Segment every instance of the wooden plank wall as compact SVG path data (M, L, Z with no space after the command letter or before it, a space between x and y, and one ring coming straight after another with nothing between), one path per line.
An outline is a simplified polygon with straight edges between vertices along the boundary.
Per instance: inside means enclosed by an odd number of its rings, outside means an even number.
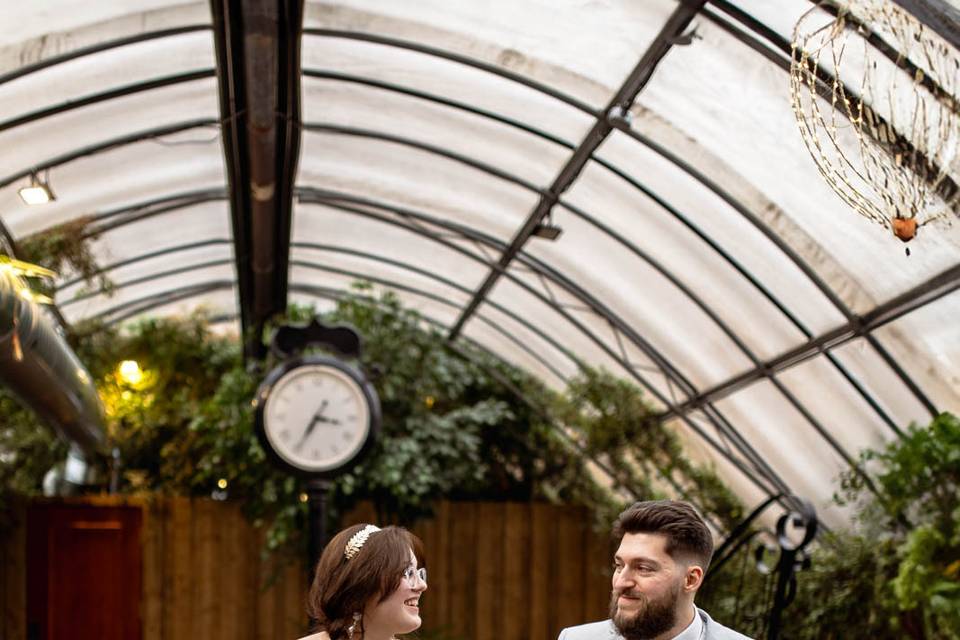
M592 531L586 510L535 503L439 502L434 517L411 528L425 543L430 586L422 601L424 640L554 640L562 627L604 618L609 597L611 548L606 535ZM143 507L143 585L142 604L143 640L183 640L200 637L212 640L293 640L304 634L305 572L301 566L289 565L280 570L261 559L262 537L244 518L237 504L175 497L143 499L85 498L83 502L107 505L134 504ZM0 640L24 640L25 533L21 527L0 541ZM372 507L366 505L345 516L343 525L376 520Z

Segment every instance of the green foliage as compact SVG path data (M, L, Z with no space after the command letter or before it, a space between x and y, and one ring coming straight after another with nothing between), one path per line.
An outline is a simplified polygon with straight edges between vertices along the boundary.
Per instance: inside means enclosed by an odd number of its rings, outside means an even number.
M932 640L957 640L960 636L960 466L960 419L947 413L937 416L928 427L911 426L903 437L879 451L865 451L861 456L861 466L867 469L878 496L867 490L865 479L851 471L843 475L838 503L855 508L860 531L823 535L813 555L811 569L799 573L797 600L784 612L788 638L811 639L847 638L854 627L856 636L882 639L921 638ZM730 562L721 573L711 578L701 600L717 618L753 635L762 635L763 615L769 608L771 584L751 568L745 555Z
M697 466L684 454L682 445L676 433L654 418L655 413L645 400L637 387L604 371L586 369L570 382L565 396L557 399L554 410L560 421L584 435L586 452L592 456L604 456L615 475L615 486L641 499L653 499L663 497L655 487L656 478L699 507L705 515L717 521L726 529L732 528L743 516L743 505L718 477L712 468Z
M102 273L90 246L90 242L96 239L97 235L88 233L88 228L94 219L87 215L43 230L22 238L18 242L18 257L23 260L37 264L59 273L66 267L85 280L88 285L95 285L103 291L110 292L113 287L112 281ZM33 286L47 295L52 295L52 284L41 281Z
M382 519L407 522L428 514L432 502L438 498L531 500L542 499L588 505L608 521L624 503L591 480L582 454L556 426L581 439L587 453L607 459L621 487L641 497L656 496L652 476L703 506L724 524L736 519L741 507L711 470L695 466L684 456L678 437L658 423L637 388L604 372L586 370L562 397L529 376L469 344L453 348L415 312L402 307L394 294L375 297L362 285L324 321L353 324L365 340L361 365L373 379L380 397L384 430L370 456L334 482L331 505L341 513L363 498L373 500ZM109 443L120 450L123 469L121 491L208 496L224 481L230 499L241 500L254 522L269 523L268 549L293 549L301 542L306 506L301 499L305 483L270 466L253 429L252 400L265 371L245 368L237 339L212 335L202 313L188 318L143 320L122 330L95 325L75 328L73 345L95 379L104 405ZM0 407L8 417L0 449L30 460L30 466L14 469L0 460L5 486L30 494L38 491L41 474L64 455L48 430L37 425L33 416L7 399ZM141 380L130 383L117 370L123 360L137 360L144 374ZM304 321L314 316L311 308L291 307L288 320Z

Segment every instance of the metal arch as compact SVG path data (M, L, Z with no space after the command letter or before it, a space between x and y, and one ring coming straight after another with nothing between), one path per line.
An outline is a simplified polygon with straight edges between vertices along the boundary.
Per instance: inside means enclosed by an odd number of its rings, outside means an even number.
M326 192L312 194L305 189L300 189L300 202L313 202L382 221L425 236L456 251L464 253L462 248L426 231L421 227L404 224L396 220L342 203L346 201L364 206L375 207L405 218L411 218L434 225L495 248L502 248L501 242L474 230L442 220L435 219L409 210L374 202L370 200ZM731 425L712 415L708 418L718 430L733 441L735 448L744 456L744 460L735 460L728 451L686 416L680 417L689 427L725 458L740 469L752 481L767 494L776 492L762 483L743 466L745 460L777 488L787 486ZM506 277L558 313L628 371L645 388L667 406L671 406L670 402L641 375L627 364L608 346L580 323L539 292L512 274L506 273ZM536 270L536 263L530 263L530 268Z
M320 245L313 243L293 243L294 247L352 255L398 267L429 278L468 294L469 289L438 274L416 267L411 264L369 253L330 245ZM115 269L149 259L209 246L231 245L230 239L213 238L167 248L126 259L99 269L95 274L103 274ZM221 266L232 262L232 257L201 262L155 273L118 283L111 287L110 293L131 286L208 267ZM446 305L458 308L456 304L434 294L362 274L328 267L309 261L295 260L292 265L333 272L380 283L392 288L408 290ZM583 364L575 355L527 320L499 304L491 302L491 306L520 324L552 346L572 362L574 366L582 368ZM562 381L566 379L557 369L497 324L485 318L486 323L529 353ZM60 306L68 306L108 292L102 289L80 293L62 302ZM81 280L76 279L60 286L58 290Z
M136 263L141 261L163 256L182 251L187 251L198 248L219 245L232 245L232 240L224 238L212 238L210 239L198 241L145 253L112 263L101 268L95 271L92 275L100 275L121 267ZM79 276L61 283L56 286L55 291L60 291L84 280L84 276Z
M0 132L4 131L51 116L94 104L137 93L187 82L216 77L216 69L202 69L193 71L165 76L137 83L126 85L100 93L92 94L14 117L0 123Z
M233 288L236 284L234 280L213 280L180 287L125 302L88 317L88 319L99 321L105 321L108 325L112 325L160 306L223 289ZM105 320L109 316L116 316Z
M196 24L142 33L107 41L85 47L31 64L23 66L0 76L0 85L66 62L112 49L155 39L170 37L203 30L211 30L213 25L205 24Z
M704 391L663 414L664 419L676 416L683 412L698 408L702 402L720 399L767 375L793 366L869 333L918 309L960 289L960 263L935 276L923 283L843 325L814 338L786 353L763 363L761 367L747 371Z
M306 35L354 40L412 51L435 57L480 70L514 82L548 96L591 116L598 117L601 113L584 102L542 83L521 75L469 57L415 42L369 33L331 29L307 28L302 32Z
M631 129L619 120L614 120L611 124L679 168L730 205L757 229L798 267L801 271L842 314L849 319L853 316L843 303L802 258L755 216L718 185L668 150ZM393 38L351 32L327 30L306 30L313 35L347 38L415 51L479 69L497 76L511 80L550 96L595 117L599 117L599 112L562 93L541 84L518 75L469 58L434 48ZM934 415L937 411L933 404L917 385L876 340L872 335L867 334L866 339L919 401ZM858 381L854 378L830 355L828 359L878 415L895 431L900 430ZM743 275L789 318L793 315L745 270Z
M599 316L605 319L621 334L627 337L657 365L668 379L678 384L688 397L697 396L698 392L689 380L680 372L654 347L598 300L566 278L545 265L541 265L539 272L553 271L552 279L588 305ZM543 203L543 191L526 181L500 170L453 152L399 136L349 127L323 125L307 123L304 128L310 131L321 131L368 137L405 145L440 155L485 172L540 194ZM778 389L837 454L870 486L870 480L849 453L779 381L770 379ZM674 405L657 391L627 362L608 349L605 344L593 337L597 343L656 396L669 408ZM724 424L729 431L735 430L717 409L712 408L708 414L711 422ZM588 336L593 335L568 315L564 314L565 318ZM495 268L493 272L506 274L506 266L502 256L499 265L503 270ZM511 259L520 253L515 239L510 245L516 250ZM479 304L477 296L470 302Z
M662 198L610 162L594 156L593 161L610 171L647 196L696 235L746 279L798 329L809 339L813 335L794 314L788 309L761 283L734 258L686 217ZM359 84L406 95L474 114L512 127L572 150L575 145L541 130L495 113L456 101L397 85L346 74L308 70L304 70L304 76ZM559 206L566 208L607 234L660 273L707 314L756 367L760 362L737 335L720 319L718 315L677 278L656 261L618 233L578 209L572 207L560 201ZM877 402L831 353L826 353L826 358L851 385L889 428L899 435L902 431ZM771 378L772 382L788 397L788 401L796 405L795 400L780 382ZM899 366L891 359L891 367Z

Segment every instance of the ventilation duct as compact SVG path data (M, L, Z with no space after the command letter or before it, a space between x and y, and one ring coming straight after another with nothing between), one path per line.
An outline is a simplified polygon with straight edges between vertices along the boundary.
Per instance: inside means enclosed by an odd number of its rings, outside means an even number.
M59 331L58 327L36 301L30 300L20 294L24 287L17 274L9 270L0 270L0 379L18 398L70 444L70 451L61 469L50 470L44 482L44 493L70 493L79 486L93 482L92 461L104 445L103 415L101 404L91 377Z

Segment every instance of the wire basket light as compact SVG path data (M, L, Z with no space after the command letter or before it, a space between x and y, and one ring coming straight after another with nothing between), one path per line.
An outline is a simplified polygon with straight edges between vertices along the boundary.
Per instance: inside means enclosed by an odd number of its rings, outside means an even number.
M960 106L956 97L960 78L960 56L956 50L903 9L886 0L852 0L833 17L816 7L799 18L793 34L791 73L791 101L802 137L826 183L857 213L886 228L906 243L923 227L934 221L951 223L960 193L957 184L957 154L960 143Z

